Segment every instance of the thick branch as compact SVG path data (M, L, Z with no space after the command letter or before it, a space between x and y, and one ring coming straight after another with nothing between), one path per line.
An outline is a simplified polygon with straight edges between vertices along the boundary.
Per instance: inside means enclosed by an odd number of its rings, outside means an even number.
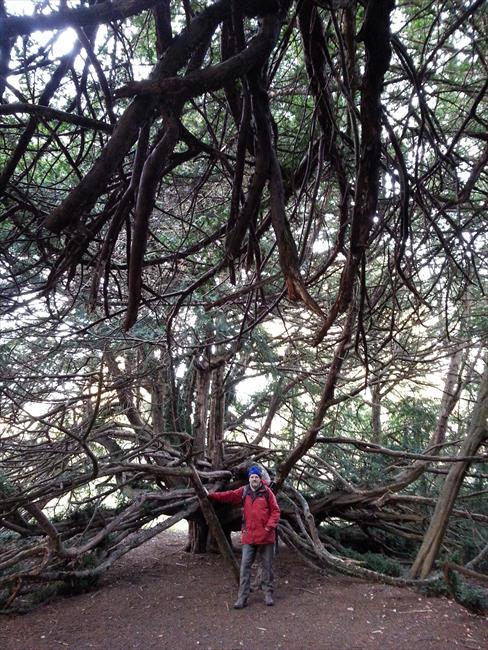
M52 14L35 14L31 16L8 16L5 22L6 33L10 36L26 35L38 31L42 31L87 25L95 25L123 19L139 13L155 5L157 0L109 0L89 7L81 7L74 9L66 9Z

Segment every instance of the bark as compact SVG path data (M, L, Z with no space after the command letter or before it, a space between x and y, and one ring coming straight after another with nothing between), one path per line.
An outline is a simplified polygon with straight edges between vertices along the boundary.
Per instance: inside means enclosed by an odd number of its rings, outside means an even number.
M319 306L308 292L300 273L298 252L287 217L285 207L285 194L282 174L273 140L273 124L269 106L269 101L262 72L249 75L249 83L252 101L252 109L256 130L256 145L266 163L262 166L268 168L266 173L269 178L270 204L270 217L278 248L280 265L286 284L289 299L295 301L301 300L308 309L323 319L324 315Z
M135 405L133 395L119 366L112 351L105 351L105 358L108 368L113 378L119 402L124 414L134 429L136 435L142 438L147 437L148 433L147 427Z
M270 400L267 414L265 420L253 441L252 440L252 445L260 445L263 439L269 432L274 417L286 398L288 391L300 380L294 379L285 386L283 378L280 378L277 386ZM292 418L294 414L292 410Z
M209 533L208 527L203 516L197 516L188 522L188 543L185 549L188 552L192 554L201 554L206 553Z
M397 480L411 482L419 477L423 472L427 470L431 462L431 459L444 441L449 417L457 403L462 385L461 383L460 368L462 356L468 353L467 349L465 352L459 351L455 352L451 357L449 367L444 384L443 395L435 430L431 437L428 447L425 454L428 459L417 462L410 468L398 475Z
M78 185L72 189L61 205L56 208L45 220L45 226L52 231L58 233L67 227L77 224L81 217L92 209L98 199L105 191L110 179L134 144L139 134L140 129L148 119L155 106L155 98L138 97L128 107L117 123L111 137L93 166ZM200 13L181 34L173 39L172 43L151 74L152 79L162 78L175 75L188 61L192 54L202 42L209 38L228 9L227 2L223 0Z
M348 201L350 189L344 164L340 150L337 143L339 129L333 118L334 113L333 106L334 102L330 89L328 79L328 68L326 56L327 47L321 17L312 0L306 0L299 5L298 15L300 32L303 44L306 69L310 82L310 86L317 109L318 119L324 138L326 160L330 161L334 169L338 183L340 195L339 209L340 213L339 227L334 257L343 248L345 232L348 216ZM351 50L355 50L354 46Z
M165 373L160 369L154 371L149 388L151 395L151 404L152 426L156 436L162 436L166 429L166 420L165 416L166 404L168 396L168 387L165 381Z
M225 61L236 54L237 49L243 49L237 41L235 33L236 25L234 24L236 21L240 23L239 28L242 32L242 15L234 21L229 19L224 20L222 24L220 48L221 56L221 61ZM242 104L240 90L238 80L236 79L227 84L223 88L229 109L231 113L236 126L240 125L242 110ZM233 11L237 12L239 8L236 4Z
M162 56L171 43L172 37L171 15L170 8L170 0L159 0L155 5L153 12L156 31L156 51L159 59Z
M202 458L205 452L208 412L208 407L210 380L210 370L202 364L195 364L197 376L196 380L195 397L195 411L193 425L193 454L196 459Z
M0 104L0 115L8 115L27 114L35 116L44 120L51 120L57 122L63 122L73 124L85 128L103 132L109 134L112 132L113 128L110 124L94 119L41 105L18 102L11 102L7 104Z
M371 415L372 431L372 442L375 444L381 445L382 441L381 416L381 388L378 383L374 383L371 387L372 401L371 409L372 411Z
M124 97L134 95L156 95L172 93L178 93L179 97L186 99L197 96L206 91L217 90L226 86L238 76L243 75L251 70L264 64L276 44L279 33L280 22L277 17L271 16L263 19L260 31L249 43L244 50L216 65L190 72L182 77L175 76L161 79L136 82L132 82L116 91L116 97Z
M416 558L411 569L411 576L424 578L431 572L441 546L449 521L452 510L462 484L470 465L470 461L465 461L453 465L449 471L425 536ZM481 445L488 437L487 425L488 409L488 364L485 359L485 366L479 389L476 403L472 415L467 434L459 452L460 456L473 456Z
M134 229L130 254L128 300L126 317L124 323L124 330L129 330L136 322L141 299L142 279L142 272L151 215L155 202L157 189L165 166L179 139L179 130L178 121L174 115L168 115L165 124L166 129L164 135L151 152L144 164L140 179L134 218Z
M433 445L439 445L443 443L445 439L449 417L458 401L462 386L460 372L463 356L467 355L467 350L459 349L452 354L444 386L439 415L437 422L435 431L431 441Z
M212 371L210 411L208 433L208 454L210 458L213 470L222 468L222 445L224 433L225 395L224 378L224 365L222 364Z

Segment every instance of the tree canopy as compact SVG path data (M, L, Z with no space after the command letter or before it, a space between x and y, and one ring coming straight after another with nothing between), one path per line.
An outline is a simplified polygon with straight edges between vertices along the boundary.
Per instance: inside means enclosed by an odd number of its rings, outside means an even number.
M436 567L448 570L485 577L488 542L486 423L488 405L486 280L487 114L486 14L481 1L440 3L384 0L112 0L37 1L21 16L14 1L0 0L0 289L2 316L0 328L0 599L5 609L28 600L34 582L79 584L95 579L120 556L181 519L190 520L190 550L203 551L214 538L221 548L236 519L236 512L208 510L201 483L214 490L243 480L250 460L268 466L282 508L281 537L308 562L376 579L418 584L437 580ZM379 556L366 567L358 550L374 550ZM385 563L385 555L395 558L394 578Z

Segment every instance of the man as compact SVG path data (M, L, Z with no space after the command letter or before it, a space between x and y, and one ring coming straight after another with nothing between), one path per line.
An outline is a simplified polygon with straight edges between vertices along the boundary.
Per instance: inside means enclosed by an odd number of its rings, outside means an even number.
M257 555L259 553L262 567L262 585L265 596L265 602L268 607L274 605L273 596L273 575L272 566L276 533L276 528L280 518L280 510L275 496L262 477L262 469L256 465L252 465L248 471L249 485L234 490L210 493L208 497L214 501L232 504L242 504L243 509L242 536L242 555L238 598L234 605L234 609L241 609L246 606L250 588L251 568Z

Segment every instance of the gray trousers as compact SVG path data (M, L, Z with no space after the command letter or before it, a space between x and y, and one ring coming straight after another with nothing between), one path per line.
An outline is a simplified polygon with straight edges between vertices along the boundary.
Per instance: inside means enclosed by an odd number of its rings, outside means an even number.
M272 565L274 553L274 544L263 544L259 545L253 544L244 544L242 547L242 555L240 571L240 580L238 596L239 599L247 599L250 590L251 574L251 569L258 553L259 554L262 568L262 588L265 593L273 594L273 582L274 578L273 574Z

